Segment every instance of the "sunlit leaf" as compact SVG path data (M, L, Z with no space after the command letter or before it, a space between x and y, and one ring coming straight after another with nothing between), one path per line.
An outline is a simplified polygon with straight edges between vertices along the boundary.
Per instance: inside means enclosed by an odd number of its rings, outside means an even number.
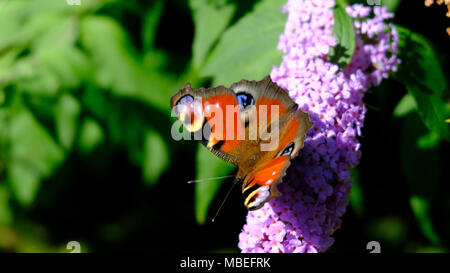
M416 85L412 85L406 84L407 88L410 93L415 97L416 102L418 106L418 112L425 124L431 130L438 134L443 139L450 140L450 125L444 121L447 117L444 103L442 99L436 95L429 95L422 89Z
M78 147L82 153L89 153L93 150L100 144L101 144L104 139L104 135L103 130L99 124L94 120L90 118L86 118L83 122L80 129L81 130L79 139L78 140Z
M206 0L190 0L189 3L193 14L194 26L195 26L193 46L193 64L198 68L200 67L207 55L213 44L229 23L235 10L235 6L219 0L212 1Z
M400 36L400 50L399 55L402 62L399 67L398 76L405 85L408 91L414 98L417 106L417 110L420 116L427 127L439 135L442 139L450 140L450 125L445 123L445 119L448 118L445 107L445 103L443 99L445 89L447 84L438 60L430 44L424 37L405 28L397 26Z
M419 196L412 196L410 199L411 208L419 224L422 231L430 241L430 242L434 244L438 244L440 240L434 229L430 216L429 207L430 205L429 200L423 198Z
M21 47L15 47L17 48L8 51L1 55L0 60L0 75L2 75L2 79L1 82L2 84L6 84L8 83L15 78L15 74L14 76L12 72L11 74L11 69L17 58L20 53L22 52L23 48Z
M229 85L244 78L258 80L269 74L273 66L280 65L282 53L277 50L277 46L280 34L284 32L284 26L287 18L287 14L281 12L281 8L285 4L285 0L263 0L255 7L253 11L247 14L234 25L226 30L220 39L218 43L207 60L201 72L202 76L213 76L215 84Z
M39 28L41 31L40 35L36 35L36 33L32 33L35 35L31 42L30 49L33 52L37 52L43 50L47 50L51 48L61 47L74 45L78 37L78 20L74 17L68 17L66 14L56 13L50 15L34 17L32 23L31 21L29 25L30 31L35 31L36 25L42 24L43 26Z
M389 12L395 12L401 4L402 0L382 0L381 3L382 5L386 6Z
M426 134L422 136L417 139L417 147L420 149L432 149L437 147L439 143L440 139L439 135L432 131L431 131Z
M71 148L74 141L78 125L78 120L81 110L80 104L75 97L67 93L65 93L60 96L57 106L55 108L54 112L56 127L57 134L59 141L64 148L69 149Z
M414 97L410 94L409 93L404 95L395 108L393 112L394 116L397 117L402 117L407 115L411 113L417 109L417 106Z
M46 30L54 26L59 26L55 22L56 17L62 18L60 15L64 9L69 9L68 5L63 1L42 0L38 1L0 1L0 8L1 11L0 22L0 49L14 45L29 42L34 38L46 33Z
M9 151L8 166L8 178L13 194L22 205L29 205L33 201L42 179L49 177L52 173L62 162L64 158L63 150L59 147L50 135L39 123L26 108L21 107L13 117L10 123L10 129L11 146Z
M333 9L334 20L333 29L333 36L337 38L337 45L330 49L328 60L333 63L338 64L342 69L350 62L354 52L356 42L355 37L355 33L352 20L345 10L341 5L336 5Z
M335 3L337 5L341 5L339 6L345 7L349 5L350 0L336 0Z
M14 72L18 82L18 87L21 91L33 94L49 96L54 96L60 89L73 89L79 86L86 76L88 76L90 71L90 66L84 53L74 47L65 46L63 47L51 47L40 50L39 52L26 58L21 59L14 68Z
M101 87L108 90L119 96L134 98L149 103L162 110L166 111L168 103L173 92L172 89L173 80L168 73L161 73L147 68L141 61L127 34L122 26L110 18L105 16L86 16L81 23L81 41L91 54L95 66L94 75L95 82Z
M143 174L144 180L147 184L151 186L155 185L159 178L162 174L168 167L169 163L169 151L166 143L162 137L156 132L151 130L146 133L145 138L145 143L144 148L145 154L143 162Z

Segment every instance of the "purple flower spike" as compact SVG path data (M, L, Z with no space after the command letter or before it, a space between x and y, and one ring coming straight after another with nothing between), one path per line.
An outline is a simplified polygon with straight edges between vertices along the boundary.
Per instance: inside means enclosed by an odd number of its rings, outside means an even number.
M347 13L353 18L356 36L356 47L350 63L341 72L338 66L326 61L330 48L337 44L336 38L332 36L334 0L329 0L290 0L282 10L289 12L284 34L280 36L278 47L285 53L280 67L274 67L271 76L274 81L288 90L291 97L298 103L301 108L309 113L314 126L308 133L304 147L289 169L278 189L283 195L266 203L261 209L248 212L247 222L239 236L239 247L242 252L285 252L308 253L323 252L333 244L332 233L341 226L341 218L347 207L351 185L349 169L358 165L361 156L360 145L357 137L361 135L366 109L362 101L364 93L372 86L380 84L381 80L388 77L389 71L395 71L399 61L397 57L398 43L398 35L394 27L384 21L394 16L383 7L370 8L360 5L354 5L346 8Z

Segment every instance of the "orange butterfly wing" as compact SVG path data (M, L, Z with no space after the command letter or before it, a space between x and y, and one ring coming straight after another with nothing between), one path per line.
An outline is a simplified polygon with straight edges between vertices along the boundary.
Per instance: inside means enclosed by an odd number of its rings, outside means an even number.
M190 126L192 130L198 130L209 126L209 134L201 141L211 152L230 163L238 165L239 169L236 180L243 182L242 189L244 196L244 203L249 210L257 209L270 199L279 195L276 186L285 174L291 159L295 157L302 147L306 132L312 125L307 114L297 109L297 105L289 96L287 91L279 87L268 76L260 81L251 81L243 80L227 88L220 86L214 88L193 90L188 84L171 98L171 105L173 109L184 96L191 96L195 101L200 101L204 116L200 120L203 126ZM277 146L269 151L261 151L261 144L265 141L261 139L261 131L272 127L276 124L279 128L279 138ZM249 139L250 131L249 120L258 116L260 108L267 111L267 124L262 124L258 121L256 125L257 129L257 139ZM243 108L238 98L242 94L247 98L251 98L252 104ZM278 115L273 115L271 106L278 106ZM227 107L232 109L230 116ZM221 111L214 112L215 108Z
M294 116L290 119L287 125L282 132L279 143L279 148L275 151L275 156L258 165L254 171L247 175L243 181L242 192L244 195L244 205L250 210L258 209L273 197L279 196L276 185L280 183L288 168L291 160L296 156L303 145L307 130L313 126L309 119L308 115L300 110Z

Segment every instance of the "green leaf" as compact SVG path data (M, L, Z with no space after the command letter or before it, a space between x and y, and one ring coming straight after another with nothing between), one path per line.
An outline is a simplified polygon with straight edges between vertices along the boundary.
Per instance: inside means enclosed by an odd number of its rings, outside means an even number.
M13 77L12 76L10 72L13 65L16 60L16 59L23 49L18 47L16 48L8 51L3 53L4 54L0 54L0 72L1 78L0 83L7 83L11 80L9 78Z
M395 108L393 112L394 116L397 117L403 117L413 112L417 109L417 106L414 97L410 94L409 93L404 95Z
M194 32L193 51L193 65L198 68L203 64L205 58L213 45L217 40L219 36L225 29L230 22L235 10L235 6L220 0L216 0L212 1L208 0L190 0L189 2L193 15L194 24L195 28Z
M166 112L173 91L172 86L174 81L170 74L150 69L143 64L140 57L133 46L126 32L122 26L110 18L105 16L85 16L81 23L81 41L91 54L95 66L94 73L94 81L102 88L112 91L115 95L137 99L153 105Z
M143 57L143 64L144 64L146 68L154 70L163 70L165 65L169 62L169 58L166 53L160 50L154 49L153 50L147 51Z
M13 194L22 205L30 205L33 201L42 179L49 177L57 167L61 164L64 159L64 152L56 143L50 135L39 123L25 107L21 107L14 115L11 119L10 126L10 136L11 140L8 162L8 178Z
M110 113L115 112L115 105L109 101L109 98L106 90L97 89L94 85L87 85L81 97L81 103L86 110L93 115L93 116L102 120L106 119Z
M400 0L382 0L382 5L386 6L389 12L395 12L398 8L400 5L402 1Z
M1 180L0 182L0 227L11 224L13 219L13 215L11 212L11 208L9 204L9 190L4 183L3 185Z
M439 237L436 233L433 227L431 219L429 213L429 208L430 204L428 200L423 198L419 196L412 196L410 199L411 208L419 224L422 231L425 235L430 241L432 243L436 245L439 243Z
M78 20L74 17L68 17L67 14L56 13L44 16L37 16L33 18L33 21L28 24L29 28L29 31L36 31L34 28L37 23L43 25L38 28L42 32L39 36L33 33L34 37L31 41L30 50L33 52L37 52L43 50L47 50L50 48L61 47L74 45L78 37Z
M40 62L36 58L30 57L26 57L17 62L15 66L13 71L17 71L16 72L17 89L23 92L35 95L46 96L51 97L56 95L59 89L59 80L57 76L48 65L44 65L38 68Z
M84 52L74 47L58 47L50 48L41 54L42 62L49 67L50 70L57 76L60 89L61 88L66 88L75 89L79 87L84 79L88 78L92 70L87 57Z
M31 40L45 34L47 30L55 26L55 17L61 17L61 14L64 14L63 10L71 8L63 1L45 0L38 1L0 1L0 8L2 16L0 16L0 25L2 26L0 29L0 50L20 44L31 42Z
M420 149L432 149L437 147L440 141L440 139L439 135L432 131L431 131L426 134L418 138L417 141L416 146Z
M5 91L3 88L0 88L0 105L1 107L3 103L4 104L6 100L6 96Z
M71 149L72 145L73 144L78 126L78 121L81 110L81 107L77 99L72 95L68 93L63 93L60 97L58 102L54 110L54 114L58 139L62 146L67 150Z
M345 10L341 5L336 5L333 9L334 18L333 31L333 36L337 38L337 45L329 50L328 62L329 61L338 65L341 69L345 67L351 60L355 49L356 40L355 39L355 32L352 20Z
M199 144L196 157L197 174L196 179L200 179L218 177L227 175L232 170L234 166L225 162L206 149L203 145ZM195 184L195 214L197 223L201 224L205 223L209 208L221 185L221 180Z
M91 70L87 58L82 51L74 47L67 46L49 47L43 48L37 53L25 58L19 60L13 69L18 85L18 90L32 94L48 96L55 96L60 89L75 89L80 85L84 78L88 76Z
M148 11L145 15L143 20L142 35L143 45L144 51L149 51L153 50L154 43L156 36L160 19L163 11L164 3L162 0L156 0Z
M260 79L269 74L273 66L281 64L281 52L277 50L277 46L280 34L284 32L284 26L288 15L281 13L281 9L285 2L284 0L263 0L256 6L254 10L243 17L234 25L226 30L220 39L218 43L207 60L201 72L201 76L213 76L215 84L229 85L244 78L249 79Z
M154 186L164 171L168 169L169 163L169 150L166 143L159 133L150 129L145 136L145 144L144 146L145 154L143 162L143 174L144 180L149 186Z
M335 5L339 5L345 8L345 7L349 5L349 1L351 0L336 0L335 3Z
M430 232L431 220L431 216L428 210L428 204L434 199L439 181L440 169L438 147L427 147L427 149L418 146L421 137L427 133L427 129L425 128L417 114L407 115L404 121L404 126L402 130L401 143L400 149L402 161L402 166L403 172L408 183L409 191L411 194L411 204L413 211L424 234L432 243L436 242L435 236Z
M445 77L432 47L426 39L420 35L412 32L405 28L397 26L400 37L400 45L399 56L402 61L397 74L398 78L404 83L408 91L415 100L417 106L417 110L424 123L430 130L436 132L442 139L450 140L450 126L444 122L448 116L443 98L447 85Z
M359 173L358 169L354 168L353 167L350 171L352 175L352 179L350 179L354 182L352 184L351 191L348 197L349 198L350 206L355 210L356 214L361 215L364 211L363 195L361 186L360 184Z
M422 119L425 125L432 131L436 133L443 139L450 141L450 124L446 123L445 120L448 116L445 109L445 103L440 96L436 95L428 95L424 88L423 90L420 86L406 83L407 90L414 97L418 107L418 113Z
M81 23L81 42L90 52L97 69L96 70L95 79L100 86L106 89L110 88L117 93L125 95L133 95L137 92L135 83L132 81L138 76L132 76L135 74L142 74L137 59L137 54L135 50L132 46L126 33L122 26L115 21L108 17L94 16L88 16L83 19Z
M78 140L78 147L82 153L87 154L91 152L99 145L103 142L105 136L101 127L96 121L91 118L85 118L81 125L80 132L80 136Z

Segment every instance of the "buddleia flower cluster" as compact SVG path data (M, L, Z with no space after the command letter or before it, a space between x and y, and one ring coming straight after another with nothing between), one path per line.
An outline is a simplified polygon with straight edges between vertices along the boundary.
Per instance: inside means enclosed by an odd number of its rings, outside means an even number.
M244 226L239 236L239 247L242 252L297 252L308 253L326 251L333 243L332 235L341 225L341 218L346 210L352 183L349 169L358 165L361 156L360 145L358 138L361 134L366 108L363 102L364 93L371 87L379 84L391 71L395 71L399 61L397 57L398 45L398 35L393 25L386 21L394 16L381 6L369 7L358 4L346 7L347 14L352 18L356 37L355 49L350 62L343 68L328 61L331 48L337 46L337 40L333 35L333 8L336 3L332 0L290 0L281 11L288 12L288 18L278 46L284 53L280 67L274 67L271 73L272 80L282 87L288 90L290 95L303 110L309 113L314 125L308 132L303 148L292 163L278 188L282 195L267 202L261 209L249 212Z

